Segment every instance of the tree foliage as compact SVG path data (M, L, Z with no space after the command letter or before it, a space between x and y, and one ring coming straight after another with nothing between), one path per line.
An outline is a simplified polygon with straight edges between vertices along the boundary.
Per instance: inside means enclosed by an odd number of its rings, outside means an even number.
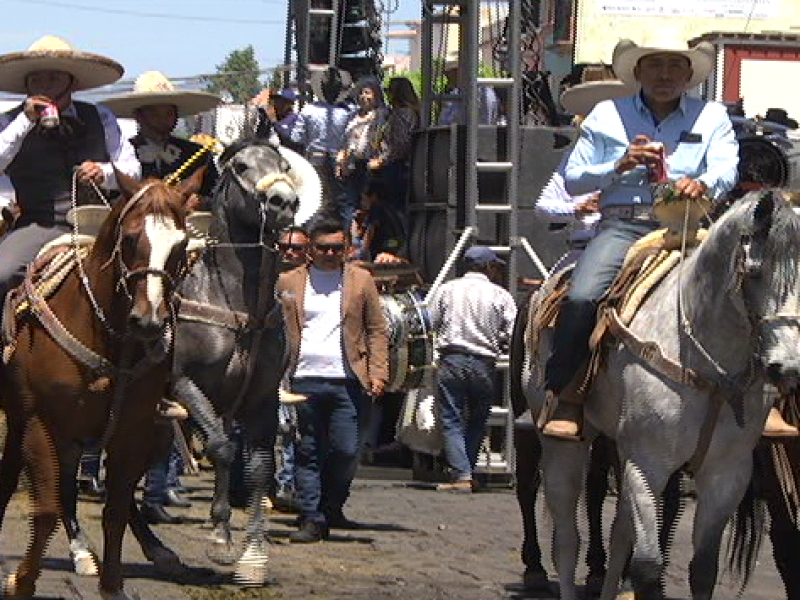
M204 77L205 85L205 90L225 96L229 93L234 103L243 104L256 95L263 86L259 78L260 72L260 67L255 55L254 49L251 44L242 49L233 50L221 64L217 65L217 74Z

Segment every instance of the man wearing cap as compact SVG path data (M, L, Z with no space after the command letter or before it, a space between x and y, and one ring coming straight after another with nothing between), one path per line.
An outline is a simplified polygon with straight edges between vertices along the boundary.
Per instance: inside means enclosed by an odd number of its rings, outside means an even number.
M256 135L260 137L269 137L272 130L277 135L281 145L299 153L304 151L303 145L292 140L291 135L298 117L294 110L295 102L299 96L293 88L285 88L276 93L266 90L257 96L254 100L259 107L259 120L256 130Z
M25 266L34 258L41 247L68 230L66 216L74 201L78 203L100 203L92 184L107 190L116 188L115 168L129 176L139 177L140 168L132 147L121 135L115 116L106 108L72 100L73 92L95 88L115 82L123 75L123 68L116 62L106 57L76 50L59 37L46 36L33 44L28 50L0 56L0 91L27 95L18 107L0 116L0 172L9 179L13 188L19 213L9 234L0 241L0 298L23 278ZM77 198L73 198L73 180L76 184Z
M130 139L142 167L142 177L163 179L181 168L202 146L191 141L172 135L179 117L194 115L214 108L221 102L219 96L205 92L178 90L162 72L148 71L138 77L131 92L107 98L101 102L120 118L135 118L139 132ZM217 177L217 170L209 152L184 172L181 178L188 177L203 165L207 169L200 192L203 199L210 196Z
M588 340L594 325L597 303L620 269L627 251L634 242L660 227L652 211L653 198L651 188L654 172L664 155L670 183L678 194L691 201L705 196L718 201L734 186L737 174L738 146L724 105L688 96L685 92L696 88L706 79L714 63L714 50L710 44L702 43L693 49L651 48L640 47L629 40L621 40L614 50L612 65L615 74L624 83L640 89L634 95L598 103L582 124L580 136L565 168L566 191L573 196L600 190L599 202L602 218L597 236L589 243L572 276L571 287L556 320L552 352L545 369L546 404L538 420L544 434L564 439L579 439L583 412L578 400L571 395L559 403L559 397L589 355Z
M438 487L444 490L471 491L473 485L472 472L476 463L492 401L496 397L495 376L495 363L501 351L501 345L509 340L516 315L516 305L510 293L492 281L498 280L504 263L488 246L473 246L464 254L466 274L442 285L434 294L429 303L432 329L435 333L435 345L439 356L437 376L439 414L442 422L445 455L450 468L453 481Z

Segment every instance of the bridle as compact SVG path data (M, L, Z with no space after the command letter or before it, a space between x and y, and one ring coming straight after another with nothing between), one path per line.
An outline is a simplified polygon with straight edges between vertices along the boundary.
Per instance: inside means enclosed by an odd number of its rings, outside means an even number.
M130 269L123 260L121 247L122 237L122 223L128 214L142 198L157 182L150 182L141 187L136 193L127 200L120 211L116 221L114 237L115 241L111 257L101 268L105 268L113 261L119 276L115 284L115 291L122 290L130 303L133 299L129 286L130 282L141 277L152 275L160 277L167 291L166 298L170 299L175 291L177 284L176 278L165 270L146 267ZM114 328L96 298L85 270L81 254L78 250L77 238L78 234L78 222L75 218L73 225L73 250L75 255L79 278L96 316L111 337L118 340L124 339L131 336L127 331L121 332ZM77 174L73 173L73 192L72 197L73 209L76 205L76 184ZM110 205L97 186L93 187L106 206ZM174 313L171 301L167 301L170 313Z

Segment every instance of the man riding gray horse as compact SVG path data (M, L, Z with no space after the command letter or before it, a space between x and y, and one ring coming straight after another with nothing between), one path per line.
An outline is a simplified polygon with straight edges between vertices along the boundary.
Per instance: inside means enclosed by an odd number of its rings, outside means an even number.
M630 97L602 102L594 108L582 125L580 138L568 161L565 172L566 190L575 196L599 189L602 219L597 236L591 241L572 274L570 289L556 320L552 352L545 369L546 403L538 421L545 435L566 439L577 439L581 432L582 411L578 394L561 395L586 360L589 352L588 340L594 325L598 301L608 289L621 268L628 249L638 240L660 227L652 209L654 200L651 187L662 163L676 195L692 202L707 197L717 201L734 186L737 174L738 147L726 110L722 105L688 96L687 91L697 88L707 77L713 65L715 50L708 44L701 44L691 50L641 47L629 40L622 40L616 46L613 57L614 72L625 83L639 87L640 91ZM797 429L785 423L777 410L772 410L766 426L765 435L797 435Z

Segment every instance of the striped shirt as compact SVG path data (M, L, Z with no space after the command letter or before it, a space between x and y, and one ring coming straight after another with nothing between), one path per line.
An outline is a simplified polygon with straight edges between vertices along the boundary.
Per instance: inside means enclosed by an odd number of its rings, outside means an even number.
M432 327L436 335L436 348L439 352L448 351L457 351L496 359L500 352L500 339L510 339L516 314L516 305L512 296L508 291L490 281L486 275L476 272L469 272L460 278L449 281L439 288L429 303Z

